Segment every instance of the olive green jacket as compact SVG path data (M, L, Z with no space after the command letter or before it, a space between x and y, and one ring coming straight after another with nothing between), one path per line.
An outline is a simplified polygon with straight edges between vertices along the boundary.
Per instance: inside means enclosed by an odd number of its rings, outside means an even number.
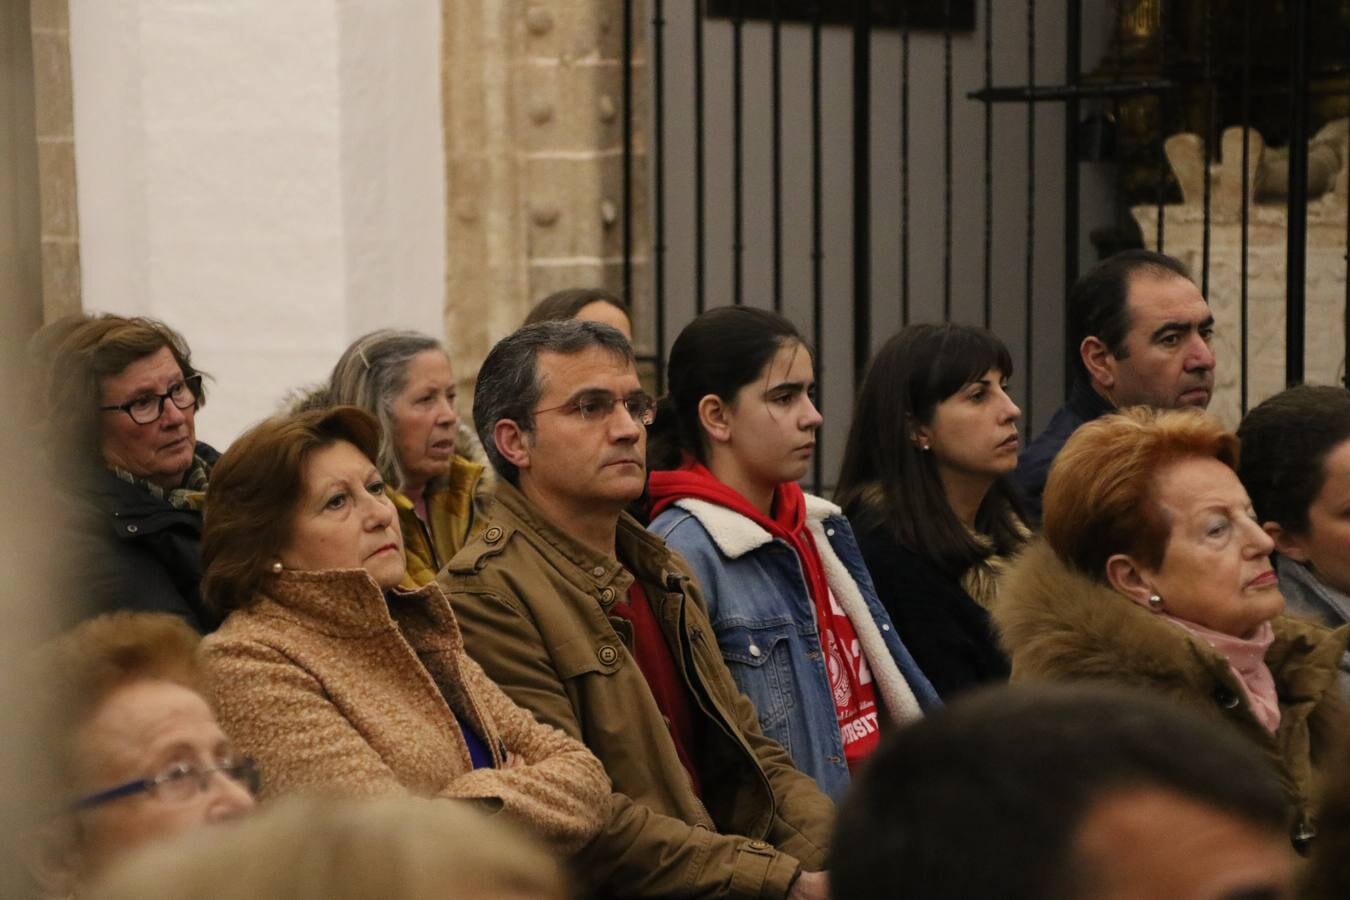
M575 860L583 887L594 896L781 898L800 871L823 868L833 816L833 805L810 778L794 768L784 749L761 733L753 707L738 690L722 659L699 592L683 561L627 514L618 522L618 552L633 568L632 574L613 558L596 554L544 519L518 490L502 481L491 519L437 578L451 598L469 653L508 694L542 721L580 739L601 759L614 786L603 831ZM631 628L610 610L623 598L636 575L666 636L698 719L702 742L694 750L702 788L701 801L678 757L666 723L631 653Z

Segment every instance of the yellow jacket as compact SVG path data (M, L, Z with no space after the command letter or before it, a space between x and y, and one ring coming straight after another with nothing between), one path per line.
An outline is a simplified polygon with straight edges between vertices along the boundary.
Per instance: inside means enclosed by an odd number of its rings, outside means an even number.
M428 521L424 523L416 514L412 500L400 492L391 489L390 494L397 508L403 537L407 570L401 588L414 589L432 582L438 572L477 531L483 519L483 513L491 497L491 485L483 465L456 455L452 460L449 475L433 482L426 490L426 506Z

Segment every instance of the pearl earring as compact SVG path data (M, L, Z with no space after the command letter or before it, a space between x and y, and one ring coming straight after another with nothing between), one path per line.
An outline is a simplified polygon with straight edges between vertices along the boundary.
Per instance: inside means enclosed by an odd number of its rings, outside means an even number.
M284 568L283 563L279 560L272 562L270 569L275 574L280 574Z
M1151 594L1148 599L1148 604L1151 610L1155 611L1161 611L1163 607L1163 599L1157 594Z

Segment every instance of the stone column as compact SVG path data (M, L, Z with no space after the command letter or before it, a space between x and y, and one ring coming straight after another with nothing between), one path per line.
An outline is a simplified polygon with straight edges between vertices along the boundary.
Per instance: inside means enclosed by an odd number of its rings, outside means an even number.
M43 317L46 322L81 310L82 282L77 204L73 103L68 0L32 0L30 8L33 52L39 180Z
M518 327L531 305L544 296L563 287L596 286L622 291L622 73L624 0L512 0L494 5L472 0L443 0L448 222L446 328L467 397L480 362L493 342ZM640 353L651 345L647 266L646 117L645 4L632 1L634 104L633 302Z

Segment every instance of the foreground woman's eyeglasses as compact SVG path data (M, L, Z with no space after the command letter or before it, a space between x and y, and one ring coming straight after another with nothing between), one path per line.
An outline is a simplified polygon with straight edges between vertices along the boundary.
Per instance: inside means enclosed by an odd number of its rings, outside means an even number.
M135 780L101 791L78 800L69 807L70 811L81 811L139 793L149 792L158 799L173 801L185 801L207 790L214 775L218 773L242 786L256 797L260 787L260 776L253 758L243 757L225 761L213 766L199 766L195 764L179 763L151 778Z

